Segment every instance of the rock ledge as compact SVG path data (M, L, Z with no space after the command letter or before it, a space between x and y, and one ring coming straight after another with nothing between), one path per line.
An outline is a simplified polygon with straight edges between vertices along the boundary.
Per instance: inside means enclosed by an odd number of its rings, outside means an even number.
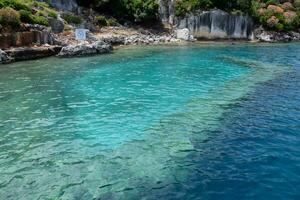
M101 54L108 53L112 51L112 46L102 41L97 41L97 42L90 44L86 44L70 45L62 48L62 49L58 55L60 57L70 57L83 56Z

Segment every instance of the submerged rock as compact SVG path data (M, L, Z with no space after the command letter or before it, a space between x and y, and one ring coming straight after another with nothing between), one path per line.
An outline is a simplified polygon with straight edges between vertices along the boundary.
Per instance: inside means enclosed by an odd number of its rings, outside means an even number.
M62 48L62 49L58 55L60 57L67 57L82 56L100 54L107 53L112 51L112 46L102 41L100 41L90 44L86 44L70 45Z
M4 51L0 49L0 63L7 63L12 62L13 59Z

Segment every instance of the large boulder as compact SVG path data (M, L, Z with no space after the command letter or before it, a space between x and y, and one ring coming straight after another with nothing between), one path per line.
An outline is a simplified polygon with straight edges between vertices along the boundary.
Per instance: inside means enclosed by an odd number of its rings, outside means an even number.
M8 63L12 61L13 59L4 51L0 49L0 64L3 63Z
M59 18L50 18L49 21L49 25L51 26L51 30L55 33L59 33L63 32L64 28L64 23L63 18L62 20L59 16Z
M269 31L265 30L261 27L260 27L254 30L254 38L258 40L258 41L267 42L282 42L299 41L300 39L300 33L294 32L293 31L285 32Z
M97 42L90 44L86 44L70 45L62 48L62 49L58 55L58 56L63 57L64 57L85 56L90 55L100 54L107 53L112 51L112 46L102 41L97 41Z

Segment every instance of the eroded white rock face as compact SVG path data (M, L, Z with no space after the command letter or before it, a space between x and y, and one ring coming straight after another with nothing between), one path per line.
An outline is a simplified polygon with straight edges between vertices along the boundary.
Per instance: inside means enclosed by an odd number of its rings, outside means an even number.
M264 32L260 34L255 37L260 41L265 42L272 42L272 36L271 35L266 33L267 32Z
M9 57L7 53L0 49L0 64L3 63L7 63L12 61L12 58L10 56Z
M193 40L193 38L191 34L190 33L189 29L185 28L181 29L176 29L175 32L176 38L178 39L187 40L185 41Z
M216 9L214 10L206 11L198 10L188 13L184 16L175 18L173 26L179 29L187 28L190 30L190 34L196 38L213 39L251 39L253 24L252 20L249 16L237 15L232 15L229 13Z

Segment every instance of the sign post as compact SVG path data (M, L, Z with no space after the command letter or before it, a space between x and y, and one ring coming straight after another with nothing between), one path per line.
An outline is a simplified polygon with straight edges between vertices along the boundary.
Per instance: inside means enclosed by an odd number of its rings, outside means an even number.
M86 29L75 29L75 39L79 41L86 40L86 33L90 30Z

